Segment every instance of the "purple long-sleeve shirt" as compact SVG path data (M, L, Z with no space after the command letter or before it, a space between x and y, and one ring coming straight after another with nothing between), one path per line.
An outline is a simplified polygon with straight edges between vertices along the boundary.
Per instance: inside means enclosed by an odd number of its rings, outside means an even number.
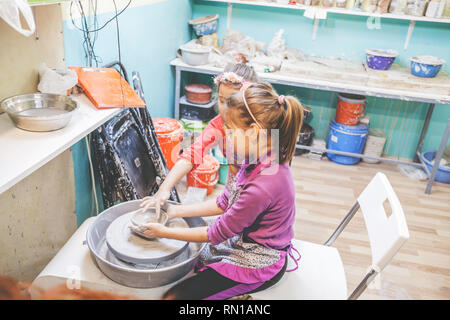
M216 202L225 212L217 218L207 231L209 239L212 245L219 244L236 235L241 234L268 248L279 250L289 245L294 234L293 227L295 216L295 193L293 181L290 169L287 163L280 165L272 163L269 167L264 168L261 172L253 172L256 166L248 165L240 169L245 171L237 175L237 186L243 186L238 198L232 205L228 206L229 191L227 186L226 190L217 198Z

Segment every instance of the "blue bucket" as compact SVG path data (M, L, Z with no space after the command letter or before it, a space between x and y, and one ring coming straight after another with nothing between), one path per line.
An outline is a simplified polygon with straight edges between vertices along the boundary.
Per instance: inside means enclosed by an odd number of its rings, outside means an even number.
M327 148L332 150L362 154L369 131L369 126L366 124L360 124L353 126L349 126L338 123L335 121L331 121ZM340 155L327 152L327 155L329 159L337 163L347 165L352 165L359 162L361 158Z
M443 166L439 165L438 168L435 178L436 181L444 183L450 184L450 167ZM431 173L433 168L433 164L431 162L434 160L435 156L435 152L429 151L431 152L425 152L421 154L421 159L426 165L430 173Z

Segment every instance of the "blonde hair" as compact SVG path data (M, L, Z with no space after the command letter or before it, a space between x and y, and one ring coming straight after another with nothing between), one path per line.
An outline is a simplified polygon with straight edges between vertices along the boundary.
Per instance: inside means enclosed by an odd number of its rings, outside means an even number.
M231 119L235 123L239 123L247 129L252 123L256 123L264 129L279 129L279 153L280 163L291 162L294 154L299 132L303 121L303 108L300 102L294 96L279 96L270 84L266 83L254 83L240 91L232 94L227 100L226 107L238 112L238 119Z

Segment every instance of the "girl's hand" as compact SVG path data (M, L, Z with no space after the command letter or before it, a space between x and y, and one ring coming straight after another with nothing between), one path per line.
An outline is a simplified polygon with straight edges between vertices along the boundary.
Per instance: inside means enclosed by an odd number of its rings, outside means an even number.
M163 189L160 189L159 191L152 196L148 196L143 198L140 207L144 208L144 210L148 209L150 207L155 207L156 213L159 218L161 205L165 205L164 204L170 197L170 191L167 191Z
M178 213L177 209L181 206L179 205L167 204L167 211L166 211L168 218L168 220L170 220L178 217Z
M146 230L142 232L139 232L139 234L149 239L160 238L161 238L165 237L167 229L168 228L159 223L153 223L145 225Z

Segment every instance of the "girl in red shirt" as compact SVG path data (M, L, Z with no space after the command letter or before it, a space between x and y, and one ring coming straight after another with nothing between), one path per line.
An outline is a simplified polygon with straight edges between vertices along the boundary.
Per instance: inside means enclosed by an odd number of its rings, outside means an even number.
M211 149L219 145L225 157L226 151L224 149L223 141L225 136L223 119L220 114L224 103L232 94L240 90L245 83L254 83L258 82L257 74L251 66L240 64L229 65L225 67L224 72L220 74L214 79L218 90L218 101L219 115L211 120L202 133L190 147L186 148L157 191L153 196L145 197L142 202L141 206L146 208L154 206L159 215L160 206L164 204L170 197L170 190L189 172L202 163L203 155L207 154ZM232 175L237 171L235 167L230 165L230 171Z

